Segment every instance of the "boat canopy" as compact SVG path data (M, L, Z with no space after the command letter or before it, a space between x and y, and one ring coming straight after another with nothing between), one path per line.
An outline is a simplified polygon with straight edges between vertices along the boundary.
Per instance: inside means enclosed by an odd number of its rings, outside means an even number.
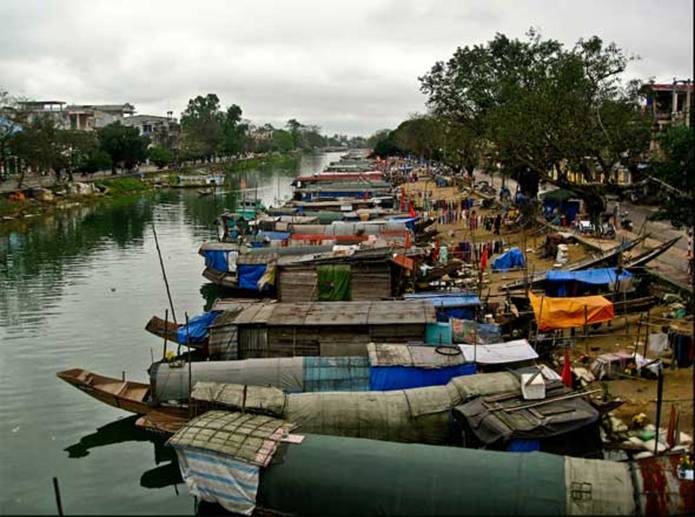
M591 296L560 298L539 296L529 291L529 297L535 316L539 330L544 331L549 330L580 327L586 324L594 324L612 320L615 316L613 303L602 296Z

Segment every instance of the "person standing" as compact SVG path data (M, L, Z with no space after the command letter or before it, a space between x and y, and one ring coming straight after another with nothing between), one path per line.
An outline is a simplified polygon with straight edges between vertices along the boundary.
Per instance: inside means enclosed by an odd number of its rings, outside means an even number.
M495 217L493 225L494 227L494 234L496 235L500 235L501 219L501 214L498 213Z

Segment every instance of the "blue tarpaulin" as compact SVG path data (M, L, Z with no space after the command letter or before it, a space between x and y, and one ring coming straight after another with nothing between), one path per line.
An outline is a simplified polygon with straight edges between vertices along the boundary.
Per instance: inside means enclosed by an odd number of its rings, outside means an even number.
M289 239L290 234L289 232L269 231L258 231L257 238L262 240L267 236L271 241L275 240L279 241L283 241Z
M222 272L229 272L228 267L228 251L216 250L206 250L202 253L204 254L205 262L206 267L211 268L217 271Z
M369 362L367 357L304 357L304 392L337 391L368 391L370 379Z
M237 266L238 286L240 289L259 290L257 285L258 281L265 272L267 267L266 264L245 264Z
M619 276L616 268L595 268L595 269L572 271L560 271L552 270L547 272L546 279L546 295L558 297L571 296L577 295L573 288L573 284L582 284L586 286L609 286L614 284L618 281L623 282L629 281L633 275L627 271L622 271Z
M400 222L404 223L409 230L414 231L416 222L420 219L420 216L410 217L403 217L395 216L397 217L392 217L388 219L389 221Z
M475 364L470 363L441 368L424 368L400 366L376 367L370 367L369 389L373 391L379 391L405 389L439 385L445 385L454 377L474 374L476 370Z
M519 248L514 247L496 258L493 262L492 269L496 271L506 271L515 268L520 268L525 266L525 259L523 254Z
M540 450L540 441L537 439L514 439L509 442L506 450L512 452L531 452Z
M209 327L215 320L220 313L217 311L210 311L189 319L188 328L188 332L185 323L180 326L177 330L177 339L179 344L187 344L189 338L191 343L201 343L207 336Z
M572 271L560 271L554 270L548 271L546 278L547 282L559 282L574 281L593 285L614 284L618 278L621 282L633 276L630 272L623 270L618 277L617 268L595 268L595 269Z
M475 319L475 313L476 309L481 303L479 298L475 295L460 293L417 293L415 294L408 294L403 297L407 300L412 299L425 300L431 303L435 306L438 321L443 322L447 322L451 318L466 319L471 320Z

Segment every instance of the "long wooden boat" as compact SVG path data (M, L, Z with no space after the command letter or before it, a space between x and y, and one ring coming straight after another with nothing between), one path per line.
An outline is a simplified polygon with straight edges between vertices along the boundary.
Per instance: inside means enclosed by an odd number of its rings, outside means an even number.
M662 254L672 247L681 237L677 237L668 241L637 256L630 260L626 267L628 269L642 267Z
M79 368L75 368L59 372L56 375L61 379L99 401L116 408L140 415L147 414L156 409L148 404L150 389L149 384L108 377ZM159 406L158 410L174 415L187 415L187 409L172 407L163 408Z
M593 268L617 259L619 254L628 251L636 246L647 238L650 234L646 234L633 240L624 242L608 250L597 257L590 257L581 261L574 263L563 269L563 271L575 271ZM511 282L501 288L512 290L525 288L526 285L533 286L545 280L547 271L543 271L535 274L526 281L522 279Z
M56 376L90 396L104 403L123 410L138 414L146 414L150 409L146 401L150 391L150 386L146 384L103 376L80 368L76 368L59 372Z

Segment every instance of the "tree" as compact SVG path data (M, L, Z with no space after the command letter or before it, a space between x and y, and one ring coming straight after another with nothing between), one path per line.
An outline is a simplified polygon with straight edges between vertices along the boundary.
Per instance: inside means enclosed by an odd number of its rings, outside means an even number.
M95 133L76 130L61 130L57 132L57 143L60 148L60 153L65 159L65 167L67 171L69 180L73 182L73 171L78 170L85 172L85 168L98 167L93 171L111 168L111 161L107 154L104 159L104 152L99 149L99 141Z
M40 171L58 173L68 165L68 159L63 153L63 148L59 142L59 130L51 116L35 116L31 122L23 127L22 131L15 134L11 144L14 152L24 164ZM19 183L22 183L25 169L23 169Z
M91 174L101 170L106 170L112 168L113 163L109 154L101 148L97 147L89 152L86 156L84 160L77 169L84 173Z
M369 142L373 150L372 153L373 155L381 158L385 158L389 156L401 155L403 152L399 147L395 140L395 131L385 130L381 130L370 137Z
M321 147L325 145L327 140L321 133L321 127L314 125L307 126L302 126L300 133L300 137L299 148L309 150ZM295 142L295 147L299 146Z
M293 142L294 147L300 147L300 129L304 126L295 119L293 118L287 121L286 127L292 136Z
M12 144L16 137L27 123L27 113L22 108L21 100L0 89L0 169L7 171L10 166L11 160L16 167L18 158L13 149Z
M678 126L669 128L659 136L660 152L655 154L651 162L654 176L659 182L662 199L657 217L663 219L669 219L675 227L687 226L692 228L695 224L695 211L693 207L695 203L695 130L691 127Z
M98 130L98 136L101 149L107 153L110 157L112 162L112 173L115 174L117 165L121 165L121 168L130 169L147 158L147 154L148 138L140 136L137 128L125 126L117 121Z
M204 97L198 96L189 100L186 110L181 114L181 123L183 135L183 144L186 155L198 158L209 159L220 150L223 142L224 134L223 125L226 119L220 109L220 102L217 94L208 94Z
M224 115L222 130L223 132L223 140L222 149L225 154L232 155L239 153L243 150L248 126L247 124L242 123L242 110L237 104L232 104L227 110Z
M148 152L150 161L156 165L158 169L162 169L172 163L174 157L170 150L163 146L155 146L150 148Z
M272 137L272 150L284 153L288 152L294 148L294 140L290 132L281 129L273 130Z
M578 41L572 49L566 49L557 41L544 39L531 29L526 40L510 39L499 33L487 44L457 49L449 62L437 62L429 72L420 78L422 91L428 96L427 103L433 113L467 130L472 143L480 149L489 149L506 172L516 177L522 191L531 196L537 195L539 181L543 179L575 191L586 201L591 214L595 217L605 206L601 181L609 179L618 165L634 166L647 149L650 121L640 113L636 82L623 87L618 78L630 61L615 44L605 45L598 36ZM575 181L578 173L582 182Z

